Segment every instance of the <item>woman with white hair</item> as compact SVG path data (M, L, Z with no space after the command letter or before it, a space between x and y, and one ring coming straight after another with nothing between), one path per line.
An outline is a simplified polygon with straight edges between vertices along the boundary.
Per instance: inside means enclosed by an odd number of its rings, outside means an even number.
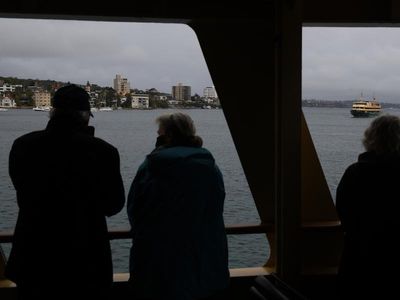
M139 169L132 183L128 197L128 215L132 230L132 244L130 260L130 279L136 299L164 299L171 300L210 299L225 289L229 281L227 242L223 217L223 208L225 195L223 179L212 155L208 150L202 147L202 140L196 133L193 120L187 115L180 112L161 116L156 120L159 126L156 147L147 157Z
M398 272L400 265L400 249L397 239L400 229L400 220L399 216L400 208L400 120L397 116L389 115L384 115L375 119L366 130L363 142L366 152L359 155L358 161L347 168L337 188L336 203L337 211L345 233L345 243L338 275L339 294L341 299L389 299L391 294L397 292L398 276L392 276L393 271Z

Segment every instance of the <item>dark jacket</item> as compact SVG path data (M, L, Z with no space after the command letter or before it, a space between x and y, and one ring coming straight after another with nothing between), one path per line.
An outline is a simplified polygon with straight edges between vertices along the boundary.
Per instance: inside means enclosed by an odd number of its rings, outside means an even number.
M229 278L227 242L223 218L223 209L225 194L222 176L210 152L203 148L177 146L164 148L151 153L140 167L132 184L128 197L128 213L133 235L130 265L131 279L137 292L140 296L158 299L195 299L205 297L216 291L224 289L228 284Z
M119 212L124 204L124 188L120 173L120 164L118 150L106 142L86 132L89 127L82 127L62 119L51 119L45 130L29 133L15 140L10 153L9 164L9 172L17 193L19 210L12 248L5 275L18 284L26 285L45 282L50 287L59 284L66 284L72 289L81 285L89 286L93 285L108 286L112 283L112 266L110 246L107 234L106 216L111 216Z
M398 277L389 276L393 271L397 271L400 266L400 248L397 240L400 230L400 156L394 155L377 155L372 152L365 152L359 156L358 161L347 168L337 188L336 205L337 211L345 232L345 243L339 273L339 286L351 299L350 293L354 293L360 296L362 292L367 296L376 296L386 292L392 287L393 279L397 281Z

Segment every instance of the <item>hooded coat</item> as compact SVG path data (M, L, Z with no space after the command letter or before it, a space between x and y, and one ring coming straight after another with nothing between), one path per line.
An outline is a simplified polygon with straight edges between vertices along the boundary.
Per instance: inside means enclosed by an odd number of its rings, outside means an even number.
M132 229L133 238L130 261L131 280L137 294L141 297L156 299L197 299L206 297L227 287L229 279L227 242L223 217L223 209L225 194L222 175L209 151L199 147L176 146L157 149L150 154L139 168L131 187L128 197L128 214Z
M100 287L105 289L111 285L113 273L110 246L107 229L106 216L112 216L121 210L125 203L123 182L120 173L120 164L118 151L113 146L89 133L88 127L72 123L67 119L57 118L50 120L45 130L32 132L15 140L10 153L9 162L9 172L17 193L17 199L19 210L10 257L6 269L6 276L20 286L35 289L44 285L46 289L55 289L67 287L66 291Z

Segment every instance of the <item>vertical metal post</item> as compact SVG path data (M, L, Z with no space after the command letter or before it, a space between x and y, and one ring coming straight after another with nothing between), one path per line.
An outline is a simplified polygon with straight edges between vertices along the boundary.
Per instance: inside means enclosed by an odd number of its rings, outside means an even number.
M294 283L300 274L301 268L301 249L300 245L301 223L301 97L301 60L302 34L301 11L302 1L292 0L276 1L276 90L276 138L275 142L277 155L276 160L276 213L275 217L276 227L276 269L279 276L285 281Z

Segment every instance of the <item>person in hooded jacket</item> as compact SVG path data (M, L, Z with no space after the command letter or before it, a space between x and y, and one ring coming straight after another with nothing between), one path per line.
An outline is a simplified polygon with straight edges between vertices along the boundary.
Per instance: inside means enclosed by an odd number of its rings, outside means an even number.
M392 273L400 268L400 248L397 239L400 229L399 211L400 207L400 120L397 116L389 115L383 115L373 120L370 126L366 129L363 142L366 152L359 155L358 160L347 168L337 188L336 201L336 207L345 235L344 247L338 274L338 290L341 299L389 299L393 293L397 293L396 288L399 276Z
M57 90L52 100L52 109L49 122L44 130L36 131L24 135L14 140L9 159L9 173L16 191L19 210L10 256L6 268L6 277L16 283L19 299L71 299L78 296L87 299L106 299L113 280L113 274L110 243L108 237L106 217L114 215L122 209L125 201L124 188L120 172L120 162L118 150L108 143L94 136L94 127L88 126L90 115L89 94L77 85L67 85Z
M130 280L135 296L140 299L172 299L176 300L207 299L219 294L228 286L229 280L227 242L223 217L223 210L225 193L222 175L211 153L202 146L202 139L195 135L195 127L191 118L184 113L174 113L160 116L157 120L159 126L156 147L147 157L139 168L129 191L127 208L133 236L130 259Z

